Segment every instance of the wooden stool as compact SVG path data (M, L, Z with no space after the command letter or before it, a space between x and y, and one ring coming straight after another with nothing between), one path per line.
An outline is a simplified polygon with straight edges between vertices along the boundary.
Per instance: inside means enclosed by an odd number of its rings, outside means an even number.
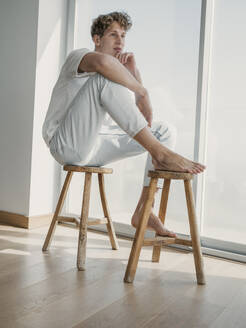
M148 197L146 201L142 218L140 223L136 231L127 267L125 274L124 281L129 283L133 282L135 275L142 246L153 246L152 261L155 262L159 262L160 254L162 245L173 244L178 244L192 246L196 271L197 283L202 285L205 284L205 278L203 268L203 260L200 245L200 239L197 226L195 209L191 183L190 179L193 179L193 174L169 171L160 171L156 170L154 171L149 171L148 176L151 177L148 193ZM170 185L171 180L174 179L184 180L184 184L187 204L190 230L191 240L171 237L163 237L156 234L155 238L150 238L144 239L144 235L147 225L148 219L150 215L157 186L158 179L164 179L162 194L159 212L159 216L164 225Z
M78 270L85 270L86 251L87 231L87 226L102 224L106 224L112 248L112 249L116 250L119 248L114 229L112 221L110 216L105 194L104 181L104 174L110 174L114 171L110 168L94 167L87 167L67 165L62 168L66 171L68 171L59 199L54 215L47 234L42 250L45 251L49 248L51 242L54 234L57 222L74 222L79 228L78 250L77 255L77 266ZM80 220L70 217L58 216L61 210L70 184L73 172L85 172L84 188L82 204L82 208ZM91 183L92 173L98 173L98 178L100 194L104 215L105 217L102 219L88 220L89 207Z

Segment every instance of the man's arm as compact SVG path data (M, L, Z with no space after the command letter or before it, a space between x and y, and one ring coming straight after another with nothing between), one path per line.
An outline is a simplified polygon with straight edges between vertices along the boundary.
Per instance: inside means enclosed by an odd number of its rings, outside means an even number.
M116 57L127 69L135 78L142 86L142 81L140 73L136 65L136 60L135 62L134 54L130 52L128 53L117 53ZM135 101L140 111L144 116L148 122L150 127L151 127L152 122L153 118L153 112L152 107L149 96L147 91L146 89L146 93L144 97L140 97L136 92L135 95Z
M153 117L153 112L152 107L149 96L148 92L145 93L147 94L143 97L139 97L139 96L136 92L135 95L135 102L139 109L150 123L149 125L151 126L152 121ZM141 85L143 84L139 70L136 68L134 76Z
M126 87L135 93L140 99L146 95L147 91L137 79L114 57L110 55L97 52L92 52L85 55L81 61L79 65L78 70L86 72L97 72L101 74L107 78L112 81L120 84Z

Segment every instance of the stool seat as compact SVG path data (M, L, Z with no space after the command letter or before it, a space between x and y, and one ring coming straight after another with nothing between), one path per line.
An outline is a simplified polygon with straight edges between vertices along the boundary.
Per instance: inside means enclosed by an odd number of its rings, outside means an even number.
M150 170L148 174L149 177L167 179L171 179L188 180L192 180L193 178L193 174L189 173L173 171L159 170Z
M113 173L113 169L111 168L99 167L83 166L69 165L65 165L62 169L66 171L81 172L96 173L109 174Z

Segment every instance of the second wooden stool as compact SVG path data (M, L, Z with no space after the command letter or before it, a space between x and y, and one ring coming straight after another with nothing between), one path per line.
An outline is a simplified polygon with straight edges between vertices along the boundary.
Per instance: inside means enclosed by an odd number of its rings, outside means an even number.
M173 244L178 244L192 246L196 271L197 283L200 284L205 284L205 278L203 268L203 260L201 251L199 234L197 226L195 209L193 195L191 185L191 179L193 179L193 174L170 171L160 171L157 170L153 171L149 171L148 176L151 178L148 193L148 197L146 202L140 224L138 226L135 235L125 275L124 281L129 283L133 282L135 275L140 254L142 246L153 246L152 262L159 262L160 254L162 245ZM191 240L183 239L179 238L159 236L156 234L155 238L150 238L144 239L144 235L152 207L157 186L158 179L164 179L164 183L162 193L159 212L159 216L163 224L164 224L166 212L170 183L172 179L184 180L185 193L188 211L189 221Z
M72 222L76 223L79 228L78 250L77 255L77 266L78 270L85 270L86 251L87 233L87 226L95 225L100 224L106 224L112 248L112 249L116 250L119 248L114 229L112 221L110 217L109 211L106 199L104 184L104 174L110 174L114 171L110 168L98 167L85 167L79 166L67 165L62 168L68 172L61 192L57 206L44 243L42 250L45 251L49 248L51 242L54 234L57 222ZM73 172L80 172L85 173L84 187L82 204L82 208L80 220L71 217L59 216L61 210L64 203L71 180ZM89 208L91 184L92 173L98 174L98 178L100 194L104 215L104 219L96 219L88 221Z

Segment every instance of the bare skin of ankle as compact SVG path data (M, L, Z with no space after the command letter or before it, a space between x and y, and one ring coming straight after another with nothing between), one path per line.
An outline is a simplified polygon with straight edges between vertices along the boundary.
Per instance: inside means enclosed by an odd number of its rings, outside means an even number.
M152 209L147 226L147 230L151 230L156 232L158 235L172 237L177 237L177 235L173 232L165 228L163 224L159 218L154 214ZM148 187L144 187L139 201L136 209L132 217L131 223L133 227L137 228L142 217L145 202L147 198L148 194Z

